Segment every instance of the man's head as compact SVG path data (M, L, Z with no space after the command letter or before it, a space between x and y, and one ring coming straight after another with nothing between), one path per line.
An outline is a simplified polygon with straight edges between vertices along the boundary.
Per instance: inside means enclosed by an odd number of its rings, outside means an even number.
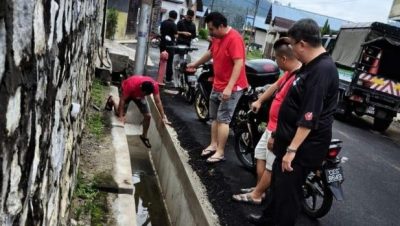
M279 67L280 68L285 71L291 71L297 67L299 63L294 53L294 52L290 46L290 39L286 37L278 39L274 44L273 47L276 61Z
M310 55L310 51L323 47L321 45L321 37L320 30L318 24L314 20L310 19L302 19L293 24L292 26L288 31L288 35L290 39L290 44L294 51L296 56L300 61L304 62L308 55Z
M141 90L142 91L144 95L149 95L153 93L154 91L154 87L153 83L149 81L147 81L143 82L140 86Z
M169 12L169 18L175 20L177 19L177 15L178 15L176 11L172 10L170 11Z
M193 21L194 15L194 11L190 9L187 11L187 13L185 18L187 21L191 21L189 22Z
M211 12L205 19L205 23L206 21L209 32L209 35L213 37L220 38L222 38L226 33L227 23L227 19L225 16L218 12Z

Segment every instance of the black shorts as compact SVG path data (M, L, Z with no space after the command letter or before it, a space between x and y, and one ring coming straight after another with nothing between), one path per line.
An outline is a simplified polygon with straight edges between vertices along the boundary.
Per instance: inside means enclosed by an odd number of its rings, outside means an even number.
M135 103L142 114L146 114L150 112L149 109L148 103L146 99L144 98L142 99L132 99L134 100L130 99ZM127 101L124 107L124 111L126 114L128 106L130 102L131 101Z

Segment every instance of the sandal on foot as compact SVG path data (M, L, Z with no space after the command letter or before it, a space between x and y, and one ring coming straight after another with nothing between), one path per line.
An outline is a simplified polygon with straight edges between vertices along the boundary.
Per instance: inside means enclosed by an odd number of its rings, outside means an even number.
M141 139L143 143L147 148L151 148L151 145L148 138L146 138L141 135L140 134L140 139Z
M112 96L110 95L107 100L105 106L105 108L104 109L108 111L112 111L112 102L111 104L112 99L111 101Z
M205 161L208 163L217 163L225 161L225 157L223 156L219 157L210 157Z
M256 187L253 187L249 188L244 188L240 189L240 192L243 193L251 193L255 188Z
M262 199L258 200L256 200L252 198L250 193L245 193L247 194L241 194L233 195L232 198L234 201L246 203L250 204L259 205L262 203Z
M210 156L210 155L215 153L216 151L217 150L208 149L204 149L203 151L202 149L201 156L201 157L205 157Z

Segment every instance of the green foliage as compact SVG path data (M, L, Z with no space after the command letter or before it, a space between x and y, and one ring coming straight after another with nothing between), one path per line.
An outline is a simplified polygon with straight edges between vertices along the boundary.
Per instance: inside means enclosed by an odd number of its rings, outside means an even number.
M97 139L101 139L105 134L104 127L105 129L105 125L104 121L103 116L100 112L95 112L91 114L88 114L88 117L86 123L88 127L90 133L96 136ZM98 79L94 79L93 84L92 82L91 99L92 103L98 107L102 106L106 97L105 96L105 88Z
M329 26L328 18L325 22L324 26L321 28L321 35L326 35L331 33L330 28L330 24Z
M91 96L93 104L97 105L95 106L100 106L103 102L104 100L103 95L104 91L104 87L99 79L94 79L92 85Z
M249 51L246 56L247 60L258 59L262 59L263 52L260 50L251 50L253 51Z
M109 39L113 39L116 32L118 20L118 12L115 8L111 8L107 10L106 21L106 38Z
M202 39L206 40L208 37L208 30L206 29L200 29L199 32L199 38Z

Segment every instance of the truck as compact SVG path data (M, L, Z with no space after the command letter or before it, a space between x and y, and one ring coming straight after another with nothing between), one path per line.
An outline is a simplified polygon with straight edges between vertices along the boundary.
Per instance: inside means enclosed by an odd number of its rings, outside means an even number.
M400 28L390 25L378 22L361 23L342 26L336 38L336 42L331 55L337 66L340 80L337 115L345 119L349 117L353 112L359 116L368 115L374 118L373 128L378 131L383 132L388 128L399 111L400 107Z

